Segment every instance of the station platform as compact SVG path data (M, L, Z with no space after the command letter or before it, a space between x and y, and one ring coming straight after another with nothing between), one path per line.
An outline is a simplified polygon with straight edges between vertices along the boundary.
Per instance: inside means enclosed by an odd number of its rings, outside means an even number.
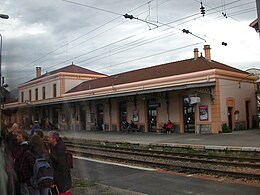
M61 131L60 133L61 137L72 138L77 138L91 140L98 140L118 142L123 142L143 144L150 144L167 145L175 147L201 147L207 149L232 150L251 151L255 151L260 152L260 129L253 129L247 130L234 131L230 133L212 134L178 134L174 133L170 134L160 133L149 133L133 132L129 133L125 132L94 131Z

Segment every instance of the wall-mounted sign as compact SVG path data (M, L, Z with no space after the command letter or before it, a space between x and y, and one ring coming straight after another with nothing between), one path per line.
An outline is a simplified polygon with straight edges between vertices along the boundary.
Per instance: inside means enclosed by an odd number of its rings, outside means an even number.
M94 123L94 113L89 113L86 115L87 121L89 123Z
M155 108L160 107L160 103L150 103L149 106L149 108Z
M204 105L205 106L199 106L199 115L200 121L207 121L208 119L208 106Z

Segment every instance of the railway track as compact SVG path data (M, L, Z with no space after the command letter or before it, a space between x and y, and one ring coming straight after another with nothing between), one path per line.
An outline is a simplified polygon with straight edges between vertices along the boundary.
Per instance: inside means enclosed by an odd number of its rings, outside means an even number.
M74 153L76 155L78 155L91 158L108 160L109 161L114 161L122 163L131 164L148 167L150 167L189 173L201 173L206 174L226 176L236 178L242 178L258 180L260 182L260 158L246 157L222 156L217 156L205 154L192 153L182 152L178 152L160 151L152 149L135 148L118 146L119 145L111 146L100 144L83 143L77 142L72 142L66 141L67 149Z

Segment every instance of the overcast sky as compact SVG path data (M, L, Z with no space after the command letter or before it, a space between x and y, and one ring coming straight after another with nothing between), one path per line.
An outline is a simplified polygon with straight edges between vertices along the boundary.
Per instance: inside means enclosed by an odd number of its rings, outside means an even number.
M35 67L42 66L42 73L46 73L73 63L88 69L110 75L141 68L170 62L192 58L194 48L199 48L199 52L203 52L203 46L208 43L211 47L211 56L213 60L244 70L251 68L260 68L260 41L259 36L254 29L248 26L257 17L256 0L202 0L206 13L204 18L200 12L201 0L74 0L0 0L0 13L10 15L8 20L0 19L0 33L3 38L2 61L2 74L11 89L35 77ZM125 19L123 15L127 13L133 15L134 19ZM192 34L183 34L182 29L189 30ZM228 43L223 47L222 42Z

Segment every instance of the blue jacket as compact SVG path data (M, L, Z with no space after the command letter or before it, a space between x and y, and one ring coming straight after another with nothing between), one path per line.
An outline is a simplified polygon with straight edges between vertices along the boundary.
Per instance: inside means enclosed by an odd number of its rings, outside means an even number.
M40 125L39 124L35 124L35 126L34 124L30 131L30 135L31 137L34 133L36 129L40 129Z

